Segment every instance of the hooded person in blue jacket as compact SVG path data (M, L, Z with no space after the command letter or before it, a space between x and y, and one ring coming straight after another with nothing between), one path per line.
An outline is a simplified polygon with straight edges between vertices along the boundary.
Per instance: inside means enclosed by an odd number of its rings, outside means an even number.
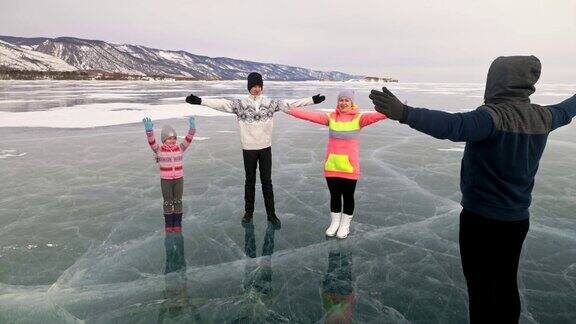
M547 106L533 105L528 97L536 91L534 86L540 76L541 62L534 56L497 57L492 64L488 72L483 106L467 113L451 113L407 106L400 101L386 87L380 91L372 90L370 96L377 111L412 128L437 138L466 143L461 169L460 187L462 192L459 240L462 265L468 288L470 323L517 323L520 315L520 301L517 283L517 273L521 249L529 227L529 210L534 181L549 133L562 126L569 124L576 113L576 95L558 104Z

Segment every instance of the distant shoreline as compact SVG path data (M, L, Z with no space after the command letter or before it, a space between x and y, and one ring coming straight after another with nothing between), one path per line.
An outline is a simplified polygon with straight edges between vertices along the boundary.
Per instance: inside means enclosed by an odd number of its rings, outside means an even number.
M215 79L186 77L182 76L158 75L141 75L127 74L116 72L112 72L97 70L58 71L36 71L24 70L4 69L0 68L0 80L67 80L77 80L81 81L85 80L110 81L236 81L236 79ZM382 82L398 82L398 80L389 78L366 77L363 79L356 79L348 81ZM347 81L327 79L325 78L318 80L298 80L266 79L269 81L288 81L301 82L305 81L336 82L345 82Z
M96 70L59 71L36 71L22 70L0 69L0 80L87 80L110 81L118 80L119 81L149 81L153 80L178 81L216 81L218 80L201 79L186 77L159 75L155 76L137 75L127 74L115 72L111 72Z

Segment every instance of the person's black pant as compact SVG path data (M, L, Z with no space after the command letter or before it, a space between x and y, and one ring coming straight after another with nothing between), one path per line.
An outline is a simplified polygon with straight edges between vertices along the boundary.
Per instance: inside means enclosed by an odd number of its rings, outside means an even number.
M252 214L254 211L256 172L257 167L259 167L260 179L261 180L263 196L267 215L275 215L273 187L271 177L272 160L271 147L258 150L243 150L243 154L245 173L246 177L245 182L245 211Z
M338 213L342 212L348 215L353 215L355 205L354 200L354 194L357 180L353 180L344 178L334 177L326 177L326 179L330 193L330 204L331 212ZM342 209L342 199L344 201L344 205Z
M463 209L460 215L460 225L459 240L462 265L468 288L470 323L518 323L521 308L517 282L517 275L519 260L523 243L529 228L529 220L513 221L501 221L490 219L467 210Z

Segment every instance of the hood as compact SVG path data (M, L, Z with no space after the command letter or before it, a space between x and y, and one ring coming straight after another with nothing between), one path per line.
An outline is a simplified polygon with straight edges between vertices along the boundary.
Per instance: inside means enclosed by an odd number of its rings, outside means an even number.
M504 102L530 102L529 96L535 92L535 84L539 79L541 71L541 64L538 58L534 56L511 56L507 57L501 56L494 60L489 69L486 84L484 99L486 104L496 104Z

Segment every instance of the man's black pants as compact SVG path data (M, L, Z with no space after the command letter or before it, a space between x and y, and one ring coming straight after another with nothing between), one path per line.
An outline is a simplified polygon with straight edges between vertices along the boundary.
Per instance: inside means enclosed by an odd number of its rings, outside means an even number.
M254 210L256 171L257 167L259 167L259 171L266 211L267 215L275 215L273 188L271 177L272 158L271 151L271 147L257 150L243 150L244 165L246 178L245 181L245 211L252 214Z
M461 261L468 288L470 323L518 323L521 308L517 282L518 267L522 246L529 228L529 220L513 221L501 221L488 218L463 209L460 215L460 228L459 237Z

